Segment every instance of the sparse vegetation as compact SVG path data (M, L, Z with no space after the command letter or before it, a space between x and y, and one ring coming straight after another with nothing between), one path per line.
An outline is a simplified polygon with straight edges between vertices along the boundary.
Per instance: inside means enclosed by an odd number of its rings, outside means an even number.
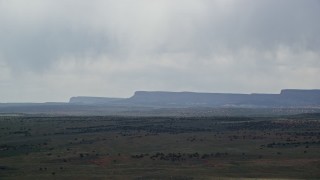
M166 179L171 177L178 179L193 179L218 177L271 178L310 178L316 179L320 177L320 114L309 114L307 115L272 117L138 117L95 116L81 117L5 116L0 117L0 179L11 179L76 178L89 178L126 179L130 178L143 179Z

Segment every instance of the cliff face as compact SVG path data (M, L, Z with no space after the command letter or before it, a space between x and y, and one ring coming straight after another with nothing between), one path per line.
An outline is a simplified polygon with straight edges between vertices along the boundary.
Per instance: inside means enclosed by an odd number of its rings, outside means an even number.
M289 89L285 89L287 90L282 90L280 94L282 99L286 101L291 104L308 105L319 105L320 103L320 90L309 90Z

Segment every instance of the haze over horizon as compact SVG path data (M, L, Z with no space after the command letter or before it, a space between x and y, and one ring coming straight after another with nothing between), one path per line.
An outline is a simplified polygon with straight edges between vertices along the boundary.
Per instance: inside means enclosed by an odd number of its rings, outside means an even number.
M320 1L314 0L303 1L297 0L257 0L173 0L139 0L135 1L125 0L62 1L46 0L23 1L15 0L0 0L0 102L29 102L66 101L73 96L124 97L131 97L136 90L157 91L178 91L236 93L279 93L281 89L320 89L320 82L318 76L320 72L320 22Z

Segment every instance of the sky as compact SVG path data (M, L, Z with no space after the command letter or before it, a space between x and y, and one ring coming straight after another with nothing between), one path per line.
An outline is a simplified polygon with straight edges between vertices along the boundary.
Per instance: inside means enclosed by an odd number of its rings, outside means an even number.
M130 97L136 90L161 91L182 91L244 93L279 93L281 89L293 88L308 89L320 89L320 0L164 0L34 0L30 1L18 0L0 0L0 102L47 102L68 101L71 96Z

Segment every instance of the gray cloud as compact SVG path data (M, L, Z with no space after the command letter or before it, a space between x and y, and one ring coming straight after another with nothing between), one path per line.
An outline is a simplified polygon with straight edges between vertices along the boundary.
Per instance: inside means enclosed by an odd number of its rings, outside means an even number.
M248 0L178 0L174 1L166 0L159 1L153 0L81 1L69 0L65 1L39 0L32 1L0 0L0 102L11 101L65 101L69 96L80 95L105 96L129 96L136 90L155 90L229 92L277 92L282 88L320 88L317 76L320 72L320 38L318 34L320 27L318 20L320 16L320 2L316 0L301 1L297 0L285 0L281 1L271 0L260 1Z

